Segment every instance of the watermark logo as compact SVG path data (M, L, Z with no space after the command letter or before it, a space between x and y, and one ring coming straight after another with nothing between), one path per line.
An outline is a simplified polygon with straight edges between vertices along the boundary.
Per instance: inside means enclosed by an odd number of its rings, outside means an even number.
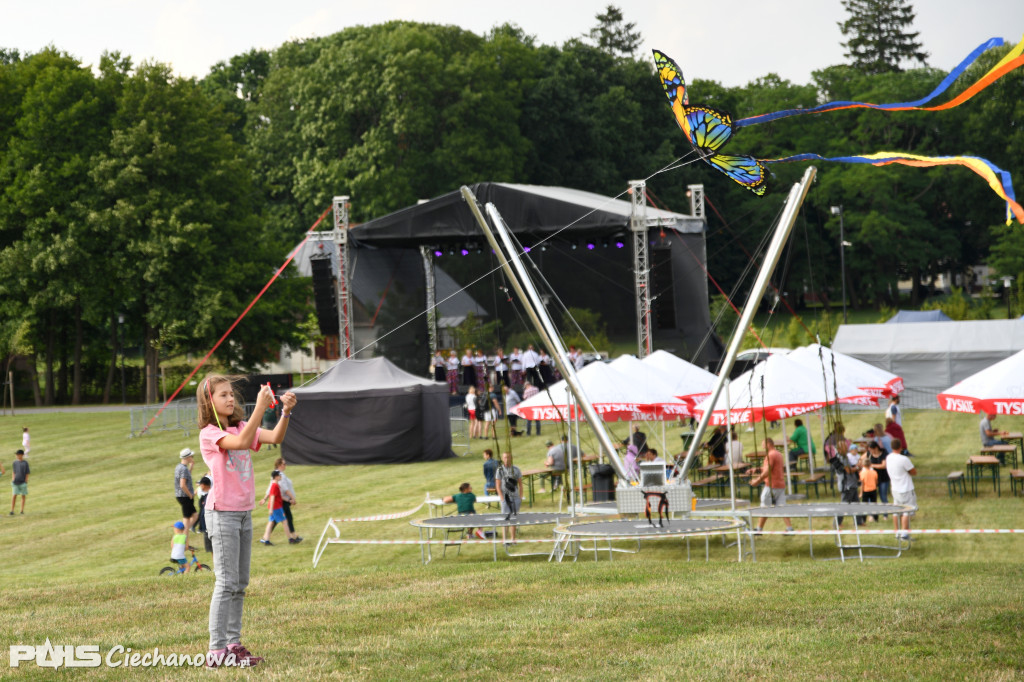
M9 666L15 668L34 663L37 667L58 669L63 668L95 668L105 665L110 668L159 667L201 667L206 664L207 653L187 654L171 653L166 655L157 648L151 651L141 652L119 645L112 646L103 657L99 645L53 645L48 637L43 645L10 645L9 650ZM213 661L217 666L232 667L249 667L248 659L238 660L234 653L220 652Z
M34 661L37 666L56 669L63 667L71 668L82 667L100 667L102 660L98 645L52 645L48 637L42 646L28 645L11 645L9 659L11 667L20 667L20 663Z

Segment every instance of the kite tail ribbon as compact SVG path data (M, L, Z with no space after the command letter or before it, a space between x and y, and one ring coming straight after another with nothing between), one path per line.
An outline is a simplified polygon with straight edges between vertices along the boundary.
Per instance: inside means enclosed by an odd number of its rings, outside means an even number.
M882 151L877 153L851 156L824 157L817 154L800 154L777 159L761 159L764 164L814 160L834 162L870 164L877 166L896 164L917 167L930 167L948 165L959 165L968 168L986 180L991 188L1007 202L1007 225L1011 224L1013 216L1019 223L1024 224L1024 209L1016 200L1010 173L1006 172L984 158L967 156L932 157L903 153Z
M734 129L794 116L860 108L890 111L938 111L950 109L960 105L1011 71L1024 65L1024 38L990 70L977 81L952 100L943 104L931 107L923 106L945 92L982 54L995 47L1001 46L1004 41L1000 38L992 38L979 46L956 67L947 76L929 95L921 99L909 102L882 104L851 101L839 101L826 103L809 109L787 109L740 119L733 122Z

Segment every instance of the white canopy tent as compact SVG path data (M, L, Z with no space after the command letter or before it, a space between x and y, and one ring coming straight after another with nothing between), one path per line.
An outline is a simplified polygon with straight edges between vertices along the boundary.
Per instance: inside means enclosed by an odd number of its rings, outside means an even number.
M858 387L871 395L886 397L902 392L904 387L902 378L892 373L858 359L817 344L811 344L792 351L786 356L790 359L822 373L826 382L831 383L836 376L843 382Z
M605 363L595 362L586 366L577 373L579 382L588 400L604 421L654 421L666 418L674 419L680 416L689 416L689 410L686 405L672 396L667 385L652 380L642 381ZM570 420L577 417L566 382L562 380L512 408L512 412L523 418L531 420Z
M903 324L841 325L832 345L833 349L900 376L908 390L928 392L926 407L938 407L933 398L937 393L979 371L1024 349L1024 320L985 320L973 321L929 322Z
M716 375L674 355L664 350L656 350L641 361L645 365L653 367L661 373L664 380L671 385L672 394L684 402L696 404L710 395L716 379Z
M971 413L982 412L999 415L1024 415L1024 350L987 368L959 382L938 395L941 408L948 411Z
M661 429L660 446L667 456L668 448L665 432L665 422L682 418L691 417L694 402L682 399L679 394L680 389L686 391L691 387L699 389L704 385L695 383L686 375L677 371L666 371L650 363L643 361L631 355L623 355L608 364L609 366L632 378L633 382L638 382L661 395L674 407L670 410L660 409L655 419L661 421ZM700 372L704 371L663 351L657 351ZM704 372L710 376L709 388L715 379L714 375Z
M752 423L762 421L782 421L782 446L788 490L792 492L785 419L818 410L835 402L868 405L877 405L877 399L857 387L838 380L834 383L823 381L821 373L779 354L773 354L730 383L731 396L727 401L723 394L713 406L709 397L694 408L699 414L712 409L711 424ZM812 470L815 462L810 462Z

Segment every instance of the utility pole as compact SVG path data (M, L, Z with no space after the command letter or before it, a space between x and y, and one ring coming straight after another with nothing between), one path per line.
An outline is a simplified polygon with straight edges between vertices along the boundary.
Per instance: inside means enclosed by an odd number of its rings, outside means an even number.
M831 206L831 214L839 216L840 222L840 233L839 238L841 266L842 292L843 324L847 323L846 283L845 268L845 247L849 245L844 238L844 225L843 206Z

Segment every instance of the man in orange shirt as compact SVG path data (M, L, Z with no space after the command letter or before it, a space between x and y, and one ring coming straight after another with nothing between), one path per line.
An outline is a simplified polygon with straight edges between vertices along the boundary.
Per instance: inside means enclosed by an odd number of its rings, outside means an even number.
M783 506L786 502L786 493L784 465L781 453L776 449L774 441L770 438L766 438L760 446L767 452L761 474L751 482L751 486L765 483L761 495L761 506ZM763 529L766 522L766 517L761 517L758 522L758 526L755 532L759 534ZM792 532L793 528L790 518L784 517L787 532Z

